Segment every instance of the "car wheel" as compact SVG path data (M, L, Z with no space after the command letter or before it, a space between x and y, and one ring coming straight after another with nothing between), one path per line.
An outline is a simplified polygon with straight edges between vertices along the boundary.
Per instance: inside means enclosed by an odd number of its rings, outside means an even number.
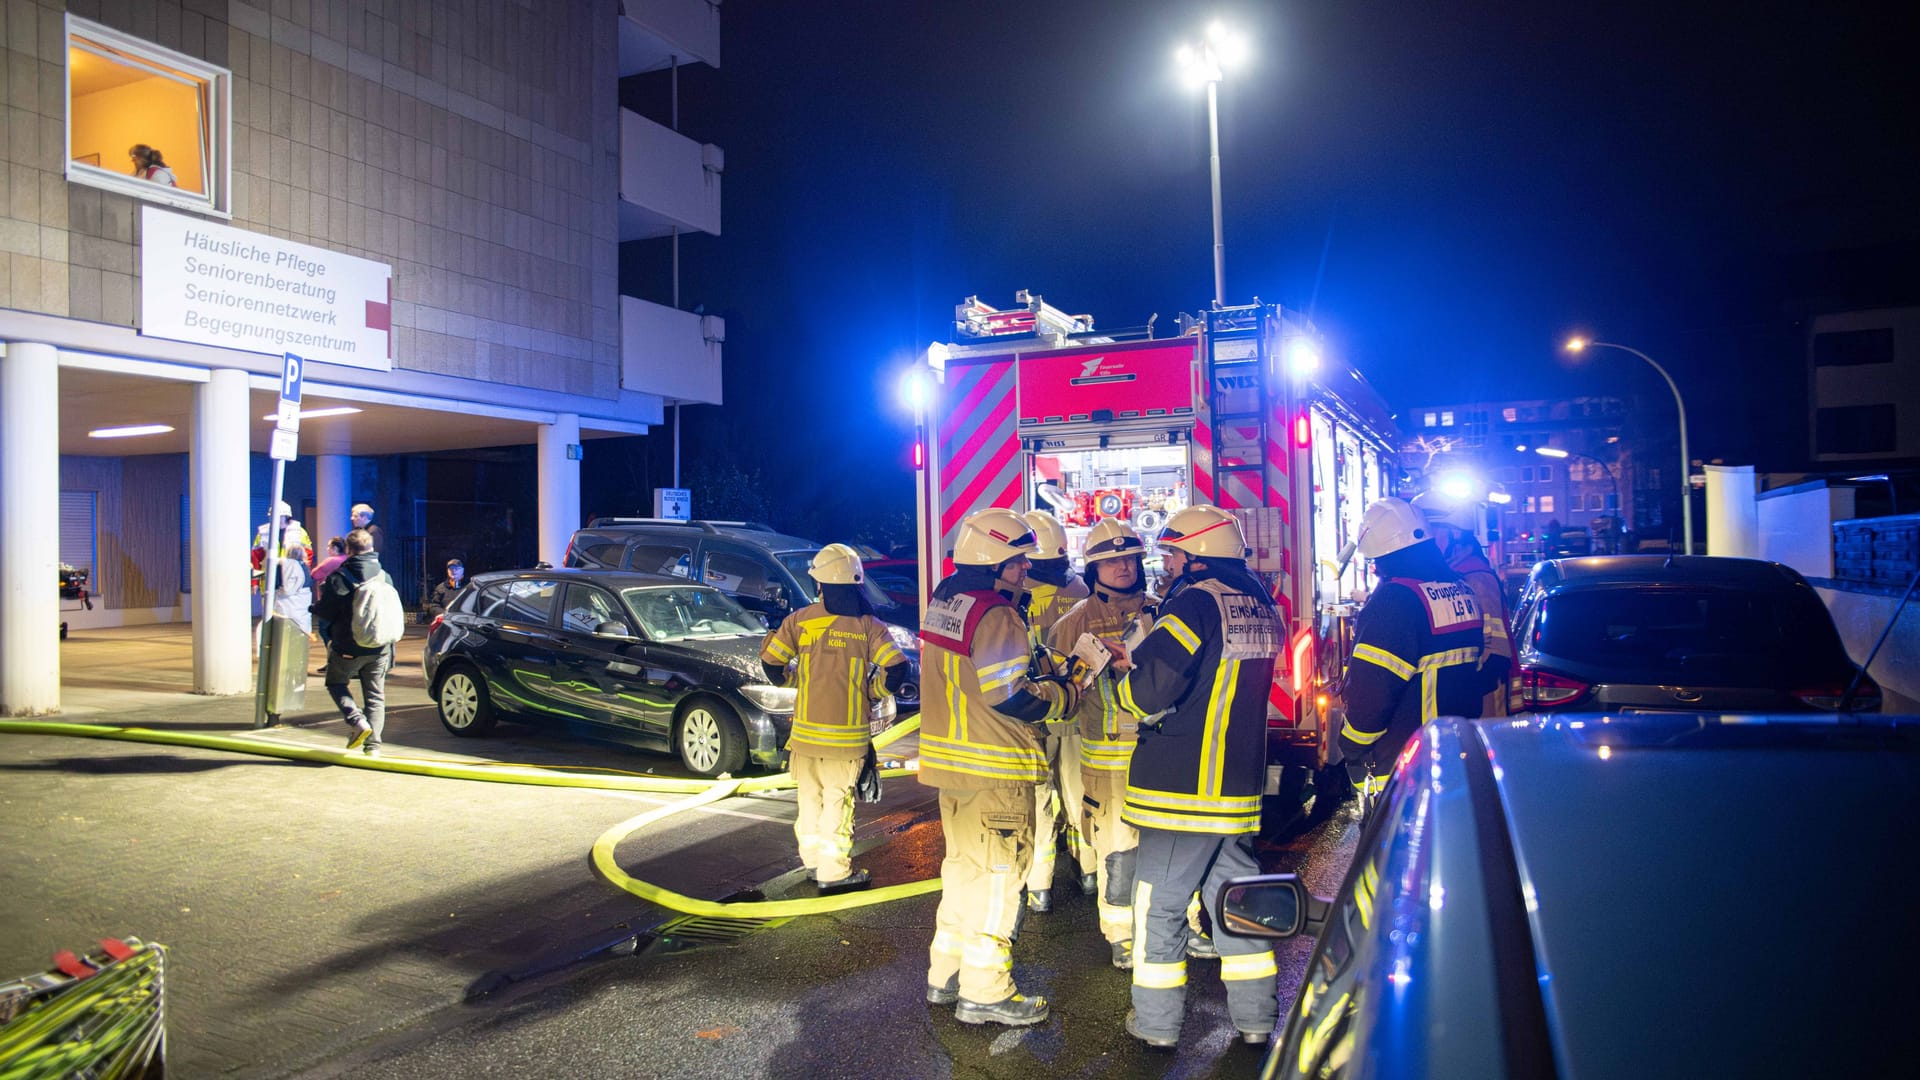
M483 679L473 667L462 664L453 667L442 676L435 697L439 717L444 727L455 736L474 737L489 733L497 718Z
M688 770L702 777L716 777L726 773L738 774L743 768L749 756L744 728L734 711L723 703L709 698L700 698L683 707L675 725L674 745L680 760Z

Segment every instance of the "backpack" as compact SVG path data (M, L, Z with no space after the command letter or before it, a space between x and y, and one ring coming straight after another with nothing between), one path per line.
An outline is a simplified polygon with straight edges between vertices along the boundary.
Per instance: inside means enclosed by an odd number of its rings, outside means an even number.
M398 642L404 634L405 615L400 598L388 575L383 571L380 577L363 582L353 592L351 603L351 632L354 642L363 648L384 648Z

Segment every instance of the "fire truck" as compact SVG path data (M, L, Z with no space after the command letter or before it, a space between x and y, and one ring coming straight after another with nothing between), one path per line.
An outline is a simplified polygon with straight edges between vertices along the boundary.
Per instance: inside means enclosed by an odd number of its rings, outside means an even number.
M1012 309L995 309L972 296L956 307L955 340L928 349L917 446L920 592L923 607L934 584L952 570L951 553L959 525L968 514L989 507L1050 510L1065 523L1073 559L1098 516L1126 516L1149 542L1149 570L1158 560L1154 541L1168 514L1189 504L1217 504L1239 516L1251 548L1249 566L1266 581L1289 633L1268 699L1268 795L1297 794L1309 771L1324 770L1343 715L1334 690L1350 646L1350 623L1371 583L1351 550L1365 506L1395 489L1395 427L1383 400L1354 368L1321 353L1311 324L1297 313L1259 302L1180 316L1176 335L1156 338L1153 325L1101 333L1088 315L1072 315L1023 290Z

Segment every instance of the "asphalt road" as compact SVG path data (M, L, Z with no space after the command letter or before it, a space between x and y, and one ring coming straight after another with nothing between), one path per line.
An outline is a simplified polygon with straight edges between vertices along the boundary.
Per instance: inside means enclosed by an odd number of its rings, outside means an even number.
M949 1008L929 1007L921 998L937 896L767 925L722 942L666 936L633 956L599 961L500 994L468 1015L446 1014L338 1059L311 1075L365 1078L419 1078L452 1075L614 1075L657 1078L729 1076L807 1077L1228 1077L1256 1075L1263 1052L1234 1042L1215 963L1191 963L1188 1014L1180 1047L1173 1053L1148 1051L1120 1027L1130 998L1128 976L1110 967L1092 903L1066 883L1064 861L1053 914L1028 917L1015 949L1016 977L1024 991L1049 997L1053 1014L1045 1024L1024 1030L960 1025ZM930 872L940 849L934 802L910 797L889 807L886 821L862 824L860 862L884 882ZM1269 870L1299 870L1322 895L1333 893L1351 858L1357 819L1349 808L1265 855ZM1295 940L1279 947L1283 1007L1302 977L1311 942ZM768 892L807 895L804 883L783 891L777 881Z

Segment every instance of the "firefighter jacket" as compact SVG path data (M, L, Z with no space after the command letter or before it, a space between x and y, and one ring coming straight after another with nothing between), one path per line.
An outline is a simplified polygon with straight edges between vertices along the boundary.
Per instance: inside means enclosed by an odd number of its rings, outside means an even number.
M1050 640L1050 631L1076 603L1088 596L1088 586L1080 579L1069 579L1065 585L1057 585L1041 581L1030 581L1029 590L1022 599L1032 650L1037 658L1044 655L1043 650ZM1048 725L1050 733L1058 733L1072 728L1074 720L1070 715ZM1051 662L1044 663L1036 659L1036 674L1053 674ZM1065 651L1070 651L1074 639L1069 639Z
M1120 705L1118 694L1120 680L1110 667L1082 694L1074 719L1082 738L1080 763L1084 769L1125 772L1135 744L1138 718ZM1105 641L1119 642L1135 618L1147 608L1148 595L1143 588L1132 593L1112 593L1097 587L1092 595L1073 605L1049 631L1049 645L1059 652L1070 652L1082 634L1091 634Z
M1048 767L1041 747L1042 723L1063 717L1068 694L1056 684L1034 682L1029 675L1031 657L1027 627L1012 602L991 588L959 589L951 577L930 599L922 622L920 782L938 788L974 789L1034 786L1047 775Z
M1407 738L1425 722L1443 715L1478 717L1485 688L1479 667L1483 646L1483 614L1471 588L1457 578L1429 579L1394 577L1382 581L1356 619L1353 651L1346 671L1344 693L1347 715L1339 740L1350 768L1371 764L1375 775L1386 775Z
M856 760L864 757L870 742L869 702L879 694L869 690L876 674L901 664L904 675L906 660L882 622L871 615L848 616L832 614L818 601L788 615L764 640L760 659L770 668L796 667L791 683L798 691L788 750L822 758Z
M1515 652L1512 642L1504 593L1498 577L1484 556L1478 552L1452 548L1447 553L1448 564L1472 591L1482 613L1483 649L1481 662L1483 698L1481 717L1507 715L1507 681Z
M1257 832L1265 778L1266 710L1273 673L1283 634L1275 609L1260 582L1235 563L1189 573L1160 606L1154 627L1132 656L1133 667L1118 687L1120 705L1142 719L1165 712L1156 722L1142 724L1129 768L1122 819L1138 828L1230 835Z

